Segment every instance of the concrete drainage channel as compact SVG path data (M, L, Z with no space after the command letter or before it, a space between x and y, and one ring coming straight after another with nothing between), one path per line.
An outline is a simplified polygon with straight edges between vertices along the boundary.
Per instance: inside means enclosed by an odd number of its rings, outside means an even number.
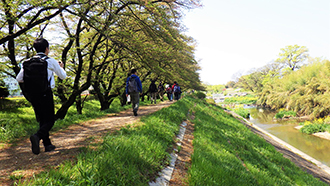
M178 149L174 149L174 152L172 153L171 154L171 158L170 165L168 166L159 173L160 176L157 178L155 182L149 182L149 186L168 186L174 170L176 161L178 156L177 153L173 153L176 152L178 152ZM180 126L180 130L178 135L177 136L178 141L177 144L178 147L182 145L181 143L184 137L184 136L186 129L187 123L183 122L182 123Z

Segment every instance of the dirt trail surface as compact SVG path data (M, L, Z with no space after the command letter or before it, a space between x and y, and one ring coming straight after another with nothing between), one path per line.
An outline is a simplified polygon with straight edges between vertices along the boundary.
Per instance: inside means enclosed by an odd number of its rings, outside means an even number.
M31 145L29 139L27 139L9 147L0 148L0 185L12 185L13 183L9 176L15 176L24 175L24 179L30 177L34 174L39 173L47 168L59 166L64 160L73 160L80 151L80 148L86 146L90 143L91 137L93 137L93 140L98 140L103 134L117 130L124 126L135 122L139 120L140 116L143 116L159 110L170 105L173 102L165 101L156 105L144 106L140 106L137 117L133 116L132 108L119 113L106 115L104 117L73 125L64 130L55 133L51 133L51 138L52 142L56 147L56 151L45 153L42 143L40 143L40 155L34 155L31 151Z

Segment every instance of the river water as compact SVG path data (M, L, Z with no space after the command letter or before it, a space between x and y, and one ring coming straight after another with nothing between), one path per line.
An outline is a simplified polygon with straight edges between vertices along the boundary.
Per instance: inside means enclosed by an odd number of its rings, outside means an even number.
M274 121L273 118L275 113L269 110L254 108L250 108L251 115L249 121L273 135L277 137L303 152L326 165L330 167L330 140L326 140L315 136L302 133L298 130L293 127L299 126L299 121Z

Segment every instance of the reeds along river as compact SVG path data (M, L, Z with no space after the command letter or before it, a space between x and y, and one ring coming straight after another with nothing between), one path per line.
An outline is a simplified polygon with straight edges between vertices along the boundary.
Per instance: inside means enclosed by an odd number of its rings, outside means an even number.
M330 140L323 139L315 136L302 133L298 130L293 127L299 126L299 121L274 121L273 118L276 113L269 110L256 108L249 108L251 114L249 120L256 125L261 128L291 145L310 156L328 166L330 166Z

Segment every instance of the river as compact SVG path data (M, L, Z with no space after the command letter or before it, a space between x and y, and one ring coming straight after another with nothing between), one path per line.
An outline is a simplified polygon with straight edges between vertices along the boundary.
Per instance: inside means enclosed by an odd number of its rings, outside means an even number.
M315 136L302 133L298 130L294 128L299 125L299 121L274 121L273 118L275 113L269 110L253 108L250 108L251 115L249 121L273 135L277 137L303 152L326 165L330 167L330 140L326 140Z

